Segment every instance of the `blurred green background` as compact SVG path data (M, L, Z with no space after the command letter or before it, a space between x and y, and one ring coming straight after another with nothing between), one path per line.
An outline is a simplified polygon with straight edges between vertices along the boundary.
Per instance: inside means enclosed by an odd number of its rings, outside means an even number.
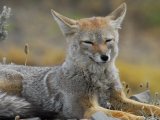
M28 42L30 52L28 58L28 65L36 65L47 66L51 65L60 64L64 61L65 53L66 41L57 25L51 16L50 9L54 9L64 15L74 19L77 19L85 17L100 16L105 16L120 5L121 3L126 2L128 6L127 14L122 26L122 30L120 30L120 43L119 41L120 51L119 56L117 61L117 65L120 71L121 80L127 82L132 89L133 92L141 91L145 89L138 86L142 83L144 87L146 82L149 82L151 89L153 93L160 91L160 0L0 0L0 9L1 11L4 5L8 6L12 8L12 13L10 18L8 27L9 33L7 40L0 42L0 59L6 57L8 63L13 62L17 64L24 64L25 60L24 45Z

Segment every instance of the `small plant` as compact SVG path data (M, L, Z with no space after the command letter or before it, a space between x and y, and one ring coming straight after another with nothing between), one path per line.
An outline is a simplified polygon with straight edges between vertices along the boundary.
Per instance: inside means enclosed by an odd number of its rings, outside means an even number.
M0 41L5 40L7 36L8 33L6 29L7 23L7 21L6 23L7 20L10 16L11 8L8 7L8 8L5 6L4 6L1 14L0 15Z
M20 120L20 116L16 116L15 119L16 120Z
M145 117L145 120L160 120L160 118L155 116L155 113L158 111L152 111L150 108L150 116L146 113L145 112L145 107L143 106L140 110L136 110L138 111L142 114L141 115ZM154 95L150 96L152 95L149 95L150 99L147 103L150 104L158 106L160 105L160 97L158 92L155 92ZM139 89L140 87L142 91L146 91L146 92L139 93L142 95L143 94L144 96L148 90L149 94L150 92L150 86L149 82L145 82L147 83L145 84L142 83L138 85ZM123 88L125 92L127 97L130 98L128 95L129 95L129 94L131 90L129 87L129 84L125 83L127 82L122 82ZM123 104L119 104L119 106L117 106L122 108L122 112L123 110ZM137 96L139 94L136 94L135 97L137 97L137 98L141 96ZM146 99L145 97L141 97L141 98L138 99ZM132 100L134 98L132 97L131 97ZM117 109L118 109L118 108L114 108Z
M4 64L5 65L7 60L6 57L3 57L2 60L2 64Z
M25 67L27 64L29 51L29 45L27 44L25 44L24 51L26 56L25 59Z

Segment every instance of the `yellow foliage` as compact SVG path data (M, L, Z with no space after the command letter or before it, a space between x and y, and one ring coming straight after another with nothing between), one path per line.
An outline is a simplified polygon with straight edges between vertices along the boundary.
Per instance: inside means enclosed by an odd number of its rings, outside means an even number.
M120 72L121 80L122 81L126 81L124 82L130 83L128 84L132 87L133 91L137 91L141 88L138 89L138 88L140 84L144 84L144 88L147 81L148 83L149 81L150 87L152 92L160 91L159 81L160 79L160 68L151 66L152 65L146 65L130 64L125 62L119 61L118 60L117 65L118 67Z

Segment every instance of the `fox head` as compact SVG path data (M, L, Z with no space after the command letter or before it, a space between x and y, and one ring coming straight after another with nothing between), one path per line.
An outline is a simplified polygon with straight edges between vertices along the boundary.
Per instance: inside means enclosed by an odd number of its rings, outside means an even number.
M118 31L121 27L121 24L125 16L126 12L126 5L127 4L123 3L115 10L110 14L108 16L102 17L94 17L75 20L68 18L52 10L51 11L52 14L55 20L58 24L61 30L65 36L67 40L68 46L68 57L77 61L93 63L97 63L99 65L103 65L114 61L118 54L118 46L119 36Z

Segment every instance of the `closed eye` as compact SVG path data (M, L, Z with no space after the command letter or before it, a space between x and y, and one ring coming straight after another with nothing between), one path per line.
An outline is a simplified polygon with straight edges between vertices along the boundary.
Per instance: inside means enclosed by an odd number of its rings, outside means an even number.
M107 40L104 42L108 43L106 42L110 42L114 39L105 39Z
M84 43L93 45L94 43L90 41L80 41Z

